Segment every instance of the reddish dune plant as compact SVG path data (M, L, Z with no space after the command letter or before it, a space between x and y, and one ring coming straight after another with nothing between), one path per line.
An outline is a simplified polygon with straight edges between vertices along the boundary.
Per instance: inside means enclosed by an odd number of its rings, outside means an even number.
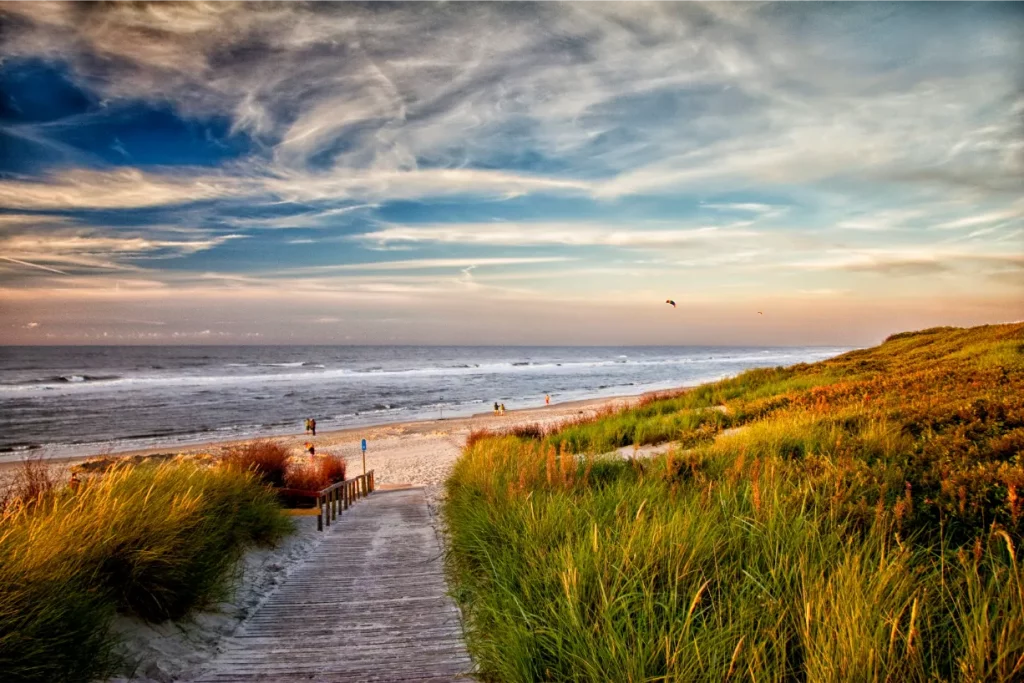
M539 424L535 423L531 424L522 425L512 428L509 432L514 436L524 439L531 439L542 440L546 433L544 428Z
M300 464L292 464L288 469L285 475L284 483L287 488L296 489L306 491L318 491L326 487L329 483L324 478L320 467L314 462L304 462Z
M288 467L289 455L287 449L280 444L270 441L262 440L247 443L232 450L224 458L224 463L229 467L256 473L264 483L277 487L284 486Z
M642 395L635 406L637 408L643 408L664 401L678 398L687 393L689 389L680 389L650 392Z
M56 490L57 486L57 480L48 465L38 458L31 458L23 461L14 478L0 495L0 511L16 505L33 505Z
M346 478L347 464L346 460L341 456L330 454L326 454L316 458L315 462L320 472L322 478L326 481L326 485L342 481Z
M466 448L472 448L477 443L496 435L488 429L474 429L469 434L466 441Z

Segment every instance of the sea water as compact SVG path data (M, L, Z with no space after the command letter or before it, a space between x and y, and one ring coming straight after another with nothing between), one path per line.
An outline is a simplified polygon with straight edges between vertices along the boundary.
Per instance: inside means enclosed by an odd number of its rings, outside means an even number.
M319 430L419 419L462 416L489 411L496 401L511 409L542 406L546 394L555 402L629 394L702 383L730 376L750 368L780 366L825 359L847 349L827 347L452 347L374 346L0 347L0 462L30 455L58 457L247 437L258 434L302 433L304 418L315 417Z

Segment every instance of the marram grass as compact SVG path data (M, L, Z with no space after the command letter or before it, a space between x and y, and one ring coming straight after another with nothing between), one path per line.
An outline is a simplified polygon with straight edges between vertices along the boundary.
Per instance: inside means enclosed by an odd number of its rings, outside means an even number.
M289 530L289 520L282 513L273 494L248 473L185 463L153 466L120 467L73 490L63 489L27 504L10 506L0 518L0 667L4 681L90 681L110 674L116 666L116 640L109 626L116 613L133 614L151 621L177 618L226 595L233 566L246 546L273 542Z
M898 335L877 348L852 353L818 364L757 371L547 436L478 438L464 452L448 482L445 515L450 535L449 570L467 619L469 645L487 681L1024 681L1024 505L1024 455L1024 324ZM680 445L664 457L628 462L599 453L628 443L650 425L684 425L667 437Z

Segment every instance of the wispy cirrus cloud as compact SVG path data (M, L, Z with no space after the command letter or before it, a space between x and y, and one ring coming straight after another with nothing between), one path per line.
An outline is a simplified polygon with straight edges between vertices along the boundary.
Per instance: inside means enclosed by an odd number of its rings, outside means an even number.
M139 259L167 259L209 250L230 240L239 239L242 235L233 234L210 236L200 239L156 239L150 230L148 236L136 235L132 236L101 231L91 228L72 229L62 228L55 230L24 232L12 234L0 234L0 259L9 263L64 275L72 269L144 270L138 265Z
M449 258L437 259L425 258L390 261L378 261L362 263L316 266L280 271L275 274L282 275L295 274L300 272L305 274L354 271L395 271L449 269L470 269L489 266L527 265L540 264L563 263L574 259L564 257L484 257L480 258Z
M884 249L832 249L819 256L789 263L788 267L807 270L858 272L902 276L930 275L961 270L971 270L985 273L1000 272L1006 269L1021 271L1024 276L1024 254L1004 254L952 248L934 248L929 250L888 248Z
M660 228L570 223L491 223L388 226L377 230L356 235L354 239L382 244L403 243L426 243L501 246L535 246L556 245L563 246L656 247L675 246L754 237L759 233L747 228L751 223L741 222L724 226L704 226L688 228L675 228L666 225Z

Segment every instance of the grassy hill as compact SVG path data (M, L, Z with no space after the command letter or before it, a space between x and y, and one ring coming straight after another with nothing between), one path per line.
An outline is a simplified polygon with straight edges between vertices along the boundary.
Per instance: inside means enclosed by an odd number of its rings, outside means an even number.
M814 364L755 371L544 435L540 430L471 439L448 484L446 515L451 534L450 568L469 623L471 649L491 681L562 680L879 680L1024 680L1024 563L1017 557L1024 531L1024 324L940 329L893 335L882 345ZM616 447L664 442L676 444L666 456L631 460L601 455Z
M139 465L119 464L100 476L88 478L76 486L54 487L44 466L28 467L35 483L17 497L0 500L0 679L6 683L42 681L83 682L105 679L120 670L119 638L111 626L118 612L155 623L180 619L229 595L236 562L248 546L273 543L291 530L291 522L280 508L275 493L261 484L254 473L228 466L210 467L187 461Z

